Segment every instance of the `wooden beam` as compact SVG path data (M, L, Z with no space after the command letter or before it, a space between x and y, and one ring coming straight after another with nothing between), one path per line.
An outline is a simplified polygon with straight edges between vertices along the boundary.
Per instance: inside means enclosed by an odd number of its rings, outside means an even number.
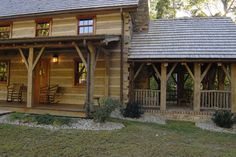
M30 48L29 50L28 65L28 74L27 89L27 106L28 108L32 108L33 102L33 94L34 96L33 89L33 68L34 52L34 48Z
M232 63L231 66L231 111L234 113L236 113L236 63Z
M84 64L86 68L87 70L88 68L88 66L86 61L78 45L74 42L72 44L75 48L79 56Z
M207 67L204 71L202 75L201 76L201 82L203 80L208 72L212 65L212 63L209 63Z
M42 47L34 62L33 65L33 70L34 70L37 64L45 49L45 47Z
M194 63L194 101L193 99L194 103L193 105L194 111L199 112L200 112L200 105L201 101L200 103L201 97L201 65L198 63Z
M166 68L165 63L162 63L161 66L161 98L160 103L161 101L160 106L160 110L162 111L166 111L166 101L167 85L167 66Z
M89 79L90 77L89 85L88 87L90 92L88 102L89 100L89 111L91 114L94 110L94 107L92 101L93 103L94 93L94 70L95 72L94 66L96 62L96 52L97 54L95 46L90 42L88 42L87 45L89 52L90 56L89 54L89 58L90 62L88 66L89 66L89 74L90 72L89 77L90 75Z
M134 76L134 81L136 79L142 69L144 65L144 63L142 63L137 71Z
M177 86L177 82L176 79L173 75L172 73L171 76Z
M188 72L194 81L195 78L191 70L187 64L188 63L183 63L183 64L186 68Z
M110 54L105 54L104 52L105 58L105 96L108 97L110 96L110 90L109 92L110 88Z
M26 65L27 71L29 67L28 62L22 50L22 49L19 48L19 51L21 56L23 60L25 65Z
M226 75L229 80L230 81L231 81L231 77L225 66L222 64L222 66L221 66Z
M98 60L101 49L100 48L96 51L95 58L95 63L93 68L96 69L97 61Z
M178 63L175 63L171 69L167 76L167 80L169 80L169 79L176 67Z
M160 79L161 79L161 74L160 73L154 64L152 64L152 66L156 74L156 77Z

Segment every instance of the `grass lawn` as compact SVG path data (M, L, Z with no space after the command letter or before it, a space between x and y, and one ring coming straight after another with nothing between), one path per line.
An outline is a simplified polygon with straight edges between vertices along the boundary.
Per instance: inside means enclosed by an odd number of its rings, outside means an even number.
M154 124L149 124L134 122L122 121L127 127L118 131L102 131L98 132L94 131L65 130L57 131L52 131L41 129L32 128L8 125L0 125L0 156L15 157L23 156L26 157L30 156L55 157L63 156L68 157L77 157L81 156L86 157L152 157L199 157L236 157L236 135L213 133L201 130L195 127L193 123L179 122L169 122L168 125L163 126Z

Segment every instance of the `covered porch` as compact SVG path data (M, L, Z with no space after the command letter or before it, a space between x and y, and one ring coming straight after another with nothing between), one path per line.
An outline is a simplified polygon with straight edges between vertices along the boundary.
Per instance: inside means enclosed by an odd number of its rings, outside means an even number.
M210 112L219 109L230 110L235 112L234 109L235 99L231 96L236 94L234 92L235 84L235 80L234 76L236 72L236 64L232 62L218 62L214 61L210 62L173 62L174 61L164 63L160 62L152 62L132 61L130 69L130 89L131 101L140 103L144 111L152 112L165 111L177 111Z
M93 36L86 36L80 37L76 36L60 37L35 38L23 39L18 39L0 40L0 46L1 58L9 64L8 68L6 68L7 82L0 84L1 97L0 108L14 111L34 113L48 113L58 115L67 115L83 117L87 116L88 113L94 109L93 101L95 105L100 97L108 97L110 93L109 84L109 67L111 54L109 50L120 46L119 42L120 36L115 36L95 35ZM8 85L17 84L24 88L21 92L23 102L16 100L6 102L7 98Z

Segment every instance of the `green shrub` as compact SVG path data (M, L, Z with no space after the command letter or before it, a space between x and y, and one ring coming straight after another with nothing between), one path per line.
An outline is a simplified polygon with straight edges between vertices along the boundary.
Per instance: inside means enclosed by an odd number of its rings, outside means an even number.
M94 120L94 121L102 123L106 122L107 120L110 116L113 111L118 108L122 106L120 102L120 101L113 99L109 98L105 98L100 101L100 105L101 105L100 107L96 109L92 116L93 116Z
M225 128L232 128L233 125L235 121L234 115L229 111L223 110L217 110L214 114L212 118L213 121L217 126Z
M9 120L14 121L18 120L19 121L23 123L34 123L48 125L60 125L58 126L65 125L70 125L72 123L72 119L70 118L65 117L61 117L53 116L48 114L42 115L34 115L18 113L12 113L11 115L10 113Z
M123 111L123 115L124 117L135 118L140 118L143 113L141 109L141 105L140 104L136 102L131 102L133 103L128 103L126 107Z

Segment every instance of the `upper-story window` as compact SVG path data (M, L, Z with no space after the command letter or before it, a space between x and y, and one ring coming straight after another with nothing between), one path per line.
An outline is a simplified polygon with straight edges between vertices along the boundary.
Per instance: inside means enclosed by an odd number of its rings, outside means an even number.
M50 35L50 29L51 21L49 20L45 20L47 21L37 21L36 24L36 37L45 37Z
M6 39L10 38L11 34L11 26L9 25L4 25L0 26L0 39Z
M94 18L80 18L78 22L78 34L80 35L93 34L94 32L94 27L95 21L94 23Z

